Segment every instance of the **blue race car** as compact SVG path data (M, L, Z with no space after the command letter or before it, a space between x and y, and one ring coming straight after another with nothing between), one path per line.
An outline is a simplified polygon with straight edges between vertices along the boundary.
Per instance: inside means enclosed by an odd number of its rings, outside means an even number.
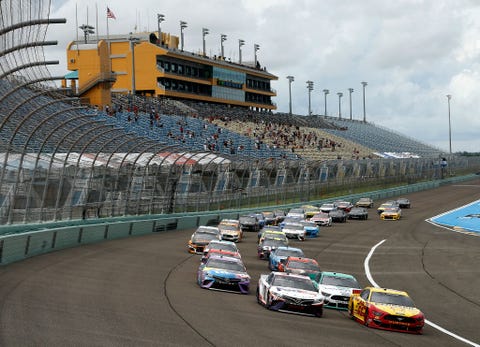
M198 269L197 276L197 282L201 288L212 289L227 291L238 291L243 294L249 294L250 278L241 259L220 255L213 254L208 257L205 263L201 263Z
M300 221L299 223L303 225L306 233L306 237L311 238L318 237L319 231L319 227L315 222L305 221Z
M278 271L278 266L282 260L285 260L288 256L303 257L304 257L304 255L303 251L299 248L290 247L286 246L288 247L279 247L272 251L269 256L269 269L273 271Z

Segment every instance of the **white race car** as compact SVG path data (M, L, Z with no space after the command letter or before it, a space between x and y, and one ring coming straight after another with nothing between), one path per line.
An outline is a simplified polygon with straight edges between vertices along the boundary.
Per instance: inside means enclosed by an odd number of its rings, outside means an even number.
M306 232L303 224L297 223L286 223L283 228L282 230L288 238L295 238L304 241L306 237Z
M353 293L360 293L361 289L359 284L353 275L334 272L323 271L318 279L318 287L320 292L325 298L324 306L328 308L332 308L344 310L348 310L348 304L350 297Z
M256 294L258 303L271 310L280 311L293 311L305 314L309 314L321 317L323 313L324 296L318 290L314 282L307 276L293 274L281 272L272 272L269 274L262 274L259 280Z

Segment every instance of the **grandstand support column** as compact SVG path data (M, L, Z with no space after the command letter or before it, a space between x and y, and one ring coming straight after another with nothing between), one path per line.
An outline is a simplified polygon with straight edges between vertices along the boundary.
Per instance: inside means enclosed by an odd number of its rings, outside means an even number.
M448 105L448 117L449 135L449 154L452 154L452 148L451 131L451 116L450 101L452 96L449 93L447 96L446 94Z
M354 91L354 89L352 88L347 89L349 90L349 106L350 116L350 120L352 120L352 94Z
M368 84L366 81L361 82L361 83L363 87L363 122L366 122L366 87Z
M258 44L254 44L254 64L255 68L259 68L260 67L258 63L257 55L257 51L260 49L260 45Z
M329 90L328 89L324 89L323 91L324 95L324 115L326 118L327 114L327 95L329 94Z
M135 68L135 45L138 43L139 39L131 36L129 39L130 43L131 55L132 56L131 60L132 64L131 68L132 72L131 74L132 82L131 80L132 85L131 87L132 95L133 97L136 93Z
M291 85L294 80L294 77L290 75L286 77L288 79L289 83L289 115L292 116L292 100Z
M221 52L221 59L225 60L224 51L224 47L223 42L227 40L227 35L223 34L220 35Z

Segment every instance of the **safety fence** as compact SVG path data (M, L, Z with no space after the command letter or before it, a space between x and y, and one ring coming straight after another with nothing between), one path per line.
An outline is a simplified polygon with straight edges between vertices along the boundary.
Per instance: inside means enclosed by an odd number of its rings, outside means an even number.
M73 247L128 237L189 229L193 229L201 225L215 225L223 218L237 219L243 214L280 208L286 210L300 205L299 203L276 206L266 206L262 209L221 210L206 212L194 212L187 214L154 215L138 217L123 217L92 220L81 220L77 221L21 225L8 225L0 227L0 265L4 265L42 254ZM309 201L309 204L318 205L340 199L354 202L361 197L370 197L375 200L381 200L438 187L447 184L453 184L478 178L477 174L462 176L430 181L380 190L342 196L329 199Z

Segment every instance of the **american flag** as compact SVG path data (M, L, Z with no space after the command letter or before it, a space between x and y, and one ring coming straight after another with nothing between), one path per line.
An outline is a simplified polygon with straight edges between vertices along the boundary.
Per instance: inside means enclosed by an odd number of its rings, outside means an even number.
M107 18L116 19L116 18L113 12L107 7Z

